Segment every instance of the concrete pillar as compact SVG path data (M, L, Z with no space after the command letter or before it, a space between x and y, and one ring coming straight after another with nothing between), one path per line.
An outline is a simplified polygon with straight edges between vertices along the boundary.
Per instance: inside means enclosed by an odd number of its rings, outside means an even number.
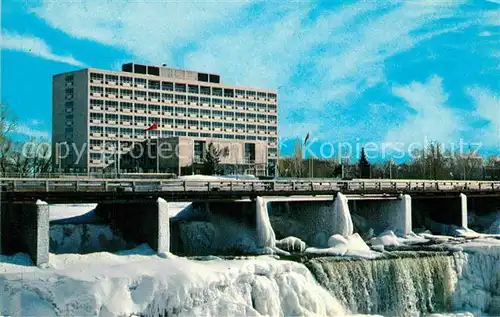
M99 203L96 208L96 212L97 216L111 223L113 229L120 231L125 240L137 243L147 243L154 250L159 253L165 253L170 252L170 229L168 207L167 201L159 197L156 201L129 202L115 201L108 201Z
M40 266L49 262L49 208L47 203L39 200L35 203L18 203L6 202L1 205L0 217L1 219L0 240L2 247L2 253L9 254L14 254L20 252L25 252L29 254L35 265Z
M461 193L460 195L461 211L461 226L464 228L468 228L468 214L467 197L465 194Z
M407 194L403 195L402 195L400 202L401 214L401 222L403 222L399 224L399 228L404 236L412 232L412 207L411 196Z

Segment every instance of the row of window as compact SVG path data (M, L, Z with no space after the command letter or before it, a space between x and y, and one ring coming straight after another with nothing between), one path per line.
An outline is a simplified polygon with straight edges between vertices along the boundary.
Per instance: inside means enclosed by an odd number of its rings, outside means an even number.
M246 129L242 127L238 127L231 124L217 122L213 123L202 121L184 121L180 120L170 125L167 123L165 127L180 130L219 131L245 133L245 134L276 135L277 133L276 127L268 127L261 125L247 125ZM120 130L116 127L92 125L90 127L90 135L97 136L96 134L102 135L105 133L110 137L116 137L123 136L130 137L134 135L137 136L143 136L147 135L145 129L148 125L144 124L141 128L120 128ZM171 130L153 130L148 132L150 136L171 136Z
M126 123L131 124L134 122L173 122L173 118L177 118L177 120L187 120L182 118L184 117L206 119L215 119L231 121L245 121L265 123L276 125L277 115L270 115L250 113L245 113L229 111L211 111L205 112L201 111L199 112L195 109L176 109L174 110L162 113L161 116L170 116L171 118L123 114L110 113L90 112L90 120L95 123L120 124ZM155 114L160 115L160 112Z
M245 101L238 99L229 99L209 97L202 97L190 95L186 95L162 93L150 92L143 91L124 89L113 91L103 91L92 85L91 96L94 97L101 97L115 99L123 99L143 101L147 101L157 103L181 103L195 105L206 105L204 106L215 105L244 106L245 105ZM252 101L246 101L250 104L254 104ZM71 87L66 89L72 89Z
M239 135L229 134L217 133L189 131L181 131L177 130L175 131L167 130L161 131L157 130L149 131L148 136L143 129L131 129L123 128L119 131L109 127L105 129L102 127L91 126L91 137L105 137L112 138L117 140L120 139L124 140L129 139L145 139L147 136L152 138L159 137L184 136L196 137L229 139L244 140L250 140L267 141L270 146L275 146L277 141L276 137L269 137L262 135Z
M206 86L201 85L180 83L132 77L97 73L91 73L90 75L91 83L114 85L119 84L125 86L130 86L143 88L147 88L153 90L172 91L186 93L186 92L191 93L216 96L233 97L243 98L244 97L265 99L276 100L277 96L276 93L268 93L259 91L238 89Z
M173 105L165 105L151 104L135 102L122 102L106 100L90 99L90 109L101 110L129 112L146 111L167 112L180 111L185 113L191 111L194 113L199 111L206 113L210 112L211 109ZM276 113L276 105L268 105L260 103L243 103L229 104L217 104L211 103L212 107L216 107L218 106L222 108L246 111L263 112L267 112ZM211 110L214 112L219 111L217 110Z

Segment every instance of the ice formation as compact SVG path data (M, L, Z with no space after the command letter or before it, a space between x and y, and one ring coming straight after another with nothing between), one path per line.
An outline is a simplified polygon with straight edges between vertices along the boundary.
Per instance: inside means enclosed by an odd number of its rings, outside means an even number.
M257 245L262 248L268 247L271 248L275 247L276 243L276 237L270 222L268 213L267 208L267 201L261 197L257 197L256 202L257 205L256 210L256 217L257 239Z
M142 246L129 252L116 255L105 253L97 253L86 255L51 255L51 268L42 270L35 267L29 267L12 264L0 263L0 284L3 288L0 297L0 315L63 316L88 316L92 315L119 316L158 316L163 314L185 316L344 316L346 312L336 299L320 286L304 265L293 262L275 260L267 257L254 259L229 261L217 260L198 262L172 256L166 259L158 257L147 247Z
M334 207L333 212L335 217L333 222L335 226L332 233L341 235L347 237L353 234L353 224L349 210L348 201L346 197L342 194L338 193L334 203Z
M122 237L115 234L109 225L99 224L52 224L50 227L50 251L54 253L85 253L103 251L114 251L126 249L132 247Z

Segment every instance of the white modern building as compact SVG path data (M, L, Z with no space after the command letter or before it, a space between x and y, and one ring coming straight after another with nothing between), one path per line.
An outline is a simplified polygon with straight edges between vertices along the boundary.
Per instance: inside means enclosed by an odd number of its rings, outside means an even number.
M112 71L89 68L53 76L53 123L52 138L55 167L65 171L82 172L99 172L117 160L116 152L126 155L137 143L142 143L148 138L170 139L174 137L189 145L190 149L184 149L184 155L192 159L179 159L177 170L193 163L194 158L200 156L200 146L207 143L222 144L227 147L238 149L238 153L230 153L225 160L225 164L244 164L261 174L267 174L277 162L278 152L277 127L278 123L277 106L277 91L271 90L231 86L221 83L220 75L170 68L165 66L151 66L131 63L122 65L122 71ZM148 132L144 131L155 122L160 129Z

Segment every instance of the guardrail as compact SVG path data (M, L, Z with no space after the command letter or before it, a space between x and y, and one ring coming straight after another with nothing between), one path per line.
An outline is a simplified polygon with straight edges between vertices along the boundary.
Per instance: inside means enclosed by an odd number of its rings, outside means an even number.
M469 192L473 191L484 192L493 192L500 191L500 182L486 181L434 181L420 180L416 181L378 180L329 181L325 180L235 180L231 179L214 181L192 180L174 180L116 179L112 180L106 179L23 179L5 178L0 180L0 189L5 192L205 192L209 191L262 192L335 192L339 191L348 193L352 192L373 193L396 192L435 192L458 191Z

